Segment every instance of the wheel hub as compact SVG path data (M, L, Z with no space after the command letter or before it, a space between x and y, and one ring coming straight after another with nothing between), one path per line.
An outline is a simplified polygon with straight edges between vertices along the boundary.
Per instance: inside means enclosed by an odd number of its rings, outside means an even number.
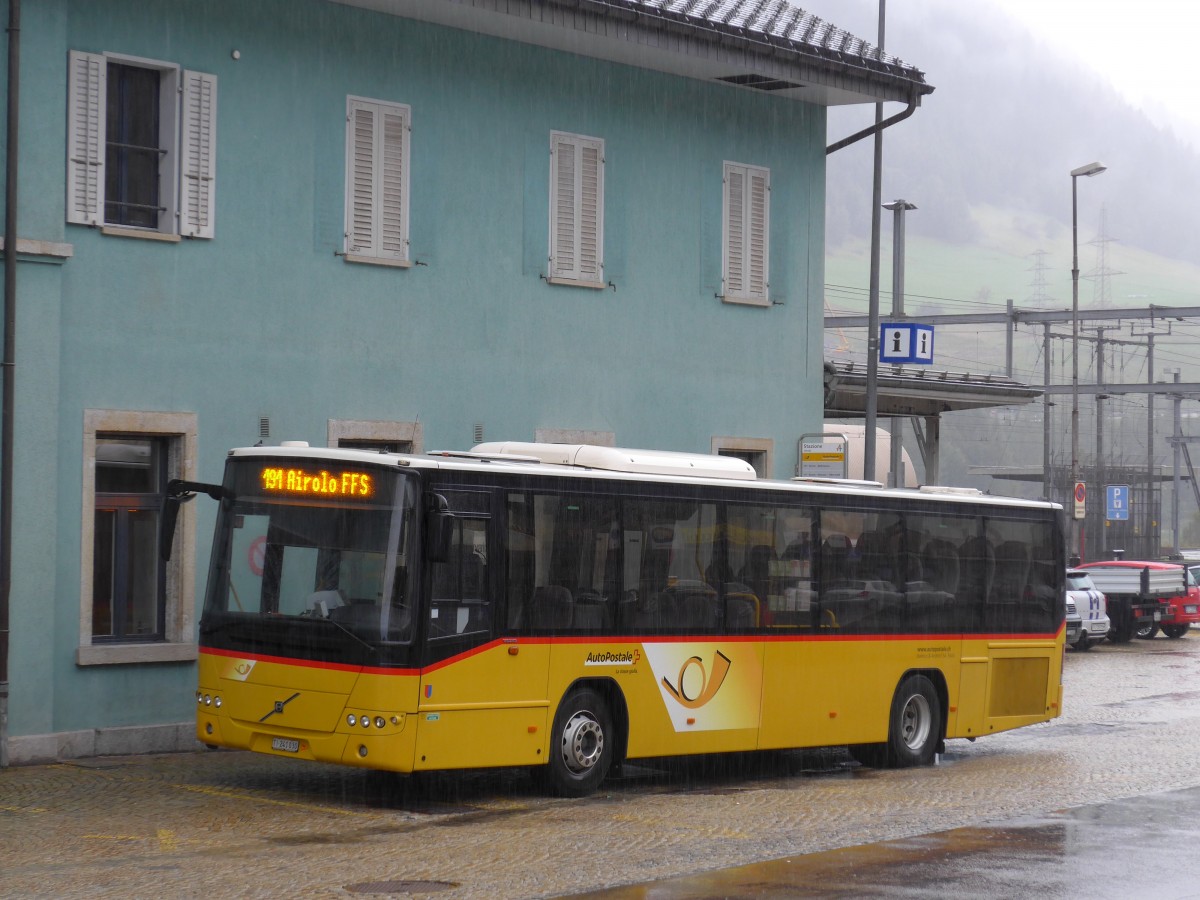
M901 738L906 746L913 750L917 750L923 746L928 739L932 720L931 711L926 698L918 694L911 697L905 705L902 716Z
M588 771L597 764L602 755L605 741L603 730L600 725L588 712L578 712L570 719L563 730L561 750L563 760L568 769L577 774Z

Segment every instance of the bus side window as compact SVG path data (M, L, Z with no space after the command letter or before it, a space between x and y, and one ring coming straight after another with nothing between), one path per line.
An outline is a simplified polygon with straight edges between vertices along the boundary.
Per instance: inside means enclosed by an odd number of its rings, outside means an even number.
M432 596L429 614L429 637L434 638L488 630L490 626L490 600L488 593L487 519L460 517L455 519L450 551L446 561L433 564L432 576Z

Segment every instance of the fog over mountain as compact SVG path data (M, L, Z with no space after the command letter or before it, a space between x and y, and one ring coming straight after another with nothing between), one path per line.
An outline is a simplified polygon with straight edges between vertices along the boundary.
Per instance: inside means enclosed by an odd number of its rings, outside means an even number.
M1106 205L1109 227L1122 244L1200 265L1200 154L1170 132L1157 127L1098 76L1069 60L983 0L895 0L888 4L884 50L923 70L935 90L911 118L884 131L883 200L904 197L920 205L920 234L956 244L973 244L983 237L971 209L986 205L1013 211L1028 234L1031 253L1045 236L1046 218L1069 228L1071 211L1070 169L1095 160L1104 161L1110 171L1080 190L1080 240L1097 232L1096 217L1084 220L1083 194L1093 206ZM827 239L831 250L847 239L864 240L870 231L872 141L867 139L828 157ZM806 9L873 43L877 37L878 9L875 0L828 0L805 3ZM839 139L873 122L874 107L830 110L829 142ZM898 103L886 105L885 117L903 109Z

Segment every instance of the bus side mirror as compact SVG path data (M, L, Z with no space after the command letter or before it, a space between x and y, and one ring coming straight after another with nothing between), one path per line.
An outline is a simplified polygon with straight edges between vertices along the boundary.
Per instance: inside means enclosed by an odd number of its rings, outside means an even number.
M426 538L425 545L427 558L433 562L444 562L448 560L453 539L455 517L449 510L447 500L442 495L432 495L430 506L426 513Z
M199 492L204 493L217 500L231 499L233 494L220 485L185 481L178 479L170 479L164 494L159 526L158 544L160 557L164 561L170 561L180 505L190 500Z
M159 527L159 551L161 559L165 562L170 561L178 514L182 500L179 496L174 496L168 493L164 498Z

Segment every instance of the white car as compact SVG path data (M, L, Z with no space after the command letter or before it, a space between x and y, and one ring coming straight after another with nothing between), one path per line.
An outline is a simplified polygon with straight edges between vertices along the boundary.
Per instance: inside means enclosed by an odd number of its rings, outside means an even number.
M1068 642L1080 651L1089 649L1091 645L1105 639L1110 628L1105 595L1096 588L1090 577L1089 573L1083 570L1067 570L1067 620L1073 619L1072 612L1076 613L1079 619L1078 635L1074 636L1068 620Z

